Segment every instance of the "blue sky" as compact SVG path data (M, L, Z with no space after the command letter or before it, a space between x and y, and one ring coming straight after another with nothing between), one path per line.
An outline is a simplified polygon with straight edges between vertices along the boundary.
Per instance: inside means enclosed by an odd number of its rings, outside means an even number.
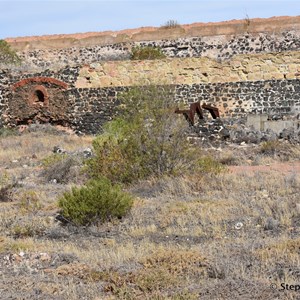
M164 24L169 20L175 20L180 24L187 24L195 22L211 22L238 19L244 19L247 15L251 18L259 17L263 18L275 16L295 16L300 15L300 0L179 0L154 0L150 1L144 0L129 1L123 0L112 0L108 1L92 0L79 1L67 0L63 1L55 0L49 1L37 0L33 1L23 0L16 1L12 0L6 1L0 0L0 38L50 34L57 34L96 31L117 30L147 26L160 26Z

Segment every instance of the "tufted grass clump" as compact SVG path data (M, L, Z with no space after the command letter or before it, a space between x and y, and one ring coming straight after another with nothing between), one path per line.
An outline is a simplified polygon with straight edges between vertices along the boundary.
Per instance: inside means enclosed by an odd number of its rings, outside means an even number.
M23 213L30 212L35 213L41 209L42 207L38 194L33 190L26 190L28 191L24 191L20 196L20 198L18 206L21 212L22 211Z
M42 160L43 169L41 175L45 180L47 182L65 183L72 182L76 182L80 176L81 161L80 158L74 156L70 156L66 154L53 154L47 157Z
M88 182L84 187L73 187L70 192L66 192L58 201L58 205L61 209L61 213L63 217L77 225L89 225L106 222L116 218L119 219L126 215L132 207L133 201L133 197L129 194L121 190L121 187L117 185L113 185L107 178L101 178Z
M280 146L280 142L277 140L273 141L267 141L262 143L260 147L260 152L261 154L270 155L274 155L279 148Z
M296 147L288 143L277 140L273 140L275 141L268 141L261 143L258 149L258 154L265 156L273 157L275 158L276 157L280 158L281 161L287 161L292 158L296 158L299 157L299 154Z
M3 127L1 128L0 129L0 138L5 138L9 136L16 136L18 135L18 131L15 128Z
M166 57L166 56L159 47L155 47L147 46L145 47L134 47L132 50L131 56L131 60L147 60L162 59Z
M223 172L226 172L227 170L226 166L223 164L214 159L213 157L209 156L202 156L198 161L198 171L201 173L208 174L212 174L217 175Z

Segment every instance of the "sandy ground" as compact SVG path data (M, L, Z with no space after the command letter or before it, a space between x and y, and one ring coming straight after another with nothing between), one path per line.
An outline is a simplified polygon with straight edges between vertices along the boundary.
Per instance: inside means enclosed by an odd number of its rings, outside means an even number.
M230 172L237 174L245 174L249 175L254 174L258 172L276 172L287 175L290 174L299 174L300 172L300 162L285 162L283 163L274 163L265 165L249 166L250 165L230 166L229 168Z

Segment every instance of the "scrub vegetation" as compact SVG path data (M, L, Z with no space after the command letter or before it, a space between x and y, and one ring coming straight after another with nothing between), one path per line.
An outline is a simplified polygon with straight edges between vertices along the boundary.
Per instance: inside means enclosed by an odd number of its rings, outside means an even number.
M247 145L224 144L221 149L206 148L198 144L191 145L186 138L187 123L182 116L174 115L168 91L149 86L145 88L135 88L123 95L120 117L107 124L101 135L96 137L71 135L43 125L38 129L0 135L0 238L1 298L7 299L163 299L297 299L299 293L281 286L299 284L300 207L299 198L300 185L299 170L300 146L281 142ZM52 153L58 147L64 151Z

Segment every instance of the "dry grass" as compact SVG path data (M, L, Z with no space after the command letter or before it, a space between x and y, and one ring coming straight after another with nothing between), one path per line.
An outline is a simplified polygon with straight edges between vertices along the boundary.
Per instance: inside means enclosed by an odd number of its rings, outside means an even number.
M90 146L91 137L82 137L58 135L45 135L34 132L15 137L0 138L1 148L0 155L1 185L17 178L20 184L11 189L12 202L2 202L0 209L0 267L2 274L1 294L4 298L45 299L241 299L297 299L298 293L294 291L279 291L280 283L299 284L300 272L299 252L300 242L300 179L298 173L289 174L269 172L248 174L223 173L169 178L154 179L138 183L130 189L137 197L130 215L121 221L85 228L63 226L54 219L57 210L56 199L63 191L69 188L70 184L54 184L42 182L40 178L42 160L51 154L53 147L58 144L69 151ZM258 146L248 149L228 148L213 154L218 160L232 164L246 163L250 165L262 162L282 161L278 152L266 155ZM289 160L299 157L299 146L295 146ZM274 282L279 288L274 290L269 287ZM29 164L34 153L36 157Z
M91 145L92 137L80 137L73 135L59 134L45 134L37 132L31 132L33 133L28 133L18 136L9 136L4 138L0 137L0 167L7 166L8 162L13 164L10 166L19 166L23 161L23 165L26 162L31 162L37 159L41 161L42 159L50 154L54 147L58 145L67 151L73 151L79 148L83 148Z

